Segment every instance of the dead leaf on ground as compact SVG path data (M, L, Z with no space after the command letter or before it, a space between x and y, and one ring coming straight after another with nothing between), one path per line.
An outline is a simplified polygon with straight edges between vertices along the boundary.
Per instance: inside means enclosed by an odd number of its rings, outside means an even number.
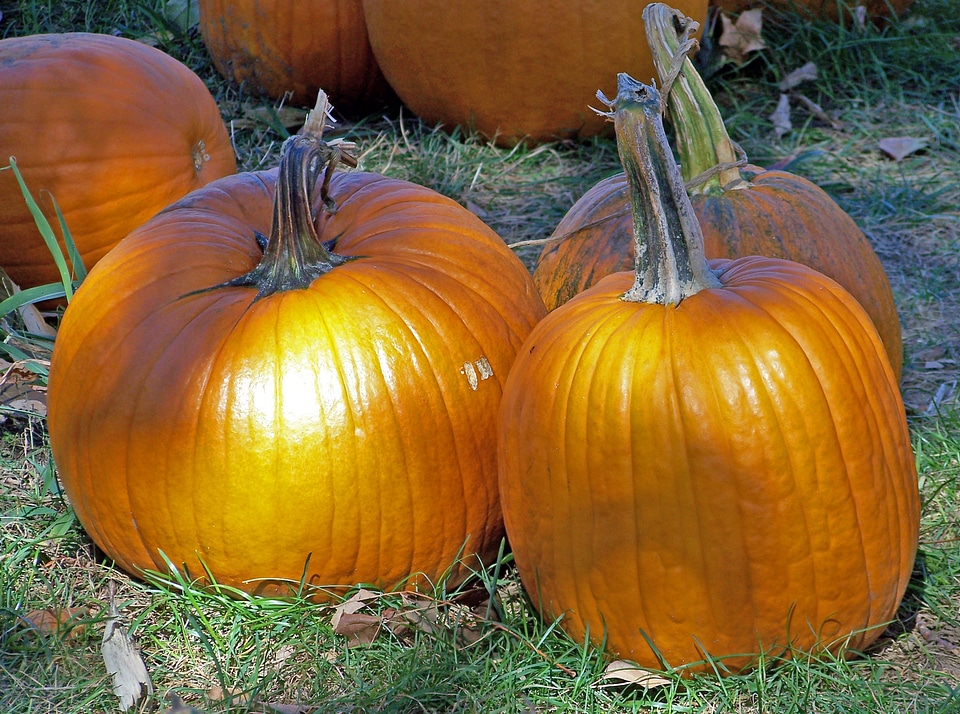
M87 607L64 607L62 608L49 608L29 611L22 616L23 626L36 633L46 636L60 636L67 639L75 637L83 633L85 625L77 620L87 615Z
M372 643L379 635L383 622L383 617L361 613L342 613L333 629L334 633L346 637L348 646L353 646Z
M654 672L640 668L637 664L623 660L615 660L607 665L602 676L602 680L608 680L618 683L637 685L647 689L653 689L670 684L670 680Z
M333 609L333 614L331 620L331 626L336 629L343 614L352 614L357 612L366 607L370 602L382 596L377 592L361 588L350 597L337 605Z
M812 62L808 62L799 68L794 70L783 79L780 84L780 90L784 93L806 81L813 81L818 77L816 64Z
M929 143L928 139L917 137L887 137L880 140L878 143L880 150L896 161L900 161L908 156L921 150L927 147Z
M119 614L115 599L115 585L111 583L108 608L108 616L101 646L101 652L107 671L112 677L114 694L119 698L121 711L126 711L137 703L143 695L153 693L152 681L136 646L124 627L120 623Z
M736 63L741 64L746 63L748 53L766 49L766 45L762 37L762 8L755 8L741 13L734 22L726 13L721 13L721 34L718 42L724 55Z
M790 108L789 95L782 93L780 97L776 108L770 116L774 129L778 137L781 137L792 129L792 124L790 114Z

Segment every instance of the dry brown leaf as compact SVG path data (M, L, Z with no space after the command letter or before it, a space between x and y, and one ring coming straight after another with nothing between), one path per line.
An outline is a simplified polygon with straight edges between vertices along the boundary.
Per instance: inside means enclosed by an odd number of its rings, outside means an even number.
M345 614L352 614L357 612L366 607L369 602L380 597L380 593L360 588L356 593L346 600L340 603L333 608L333 614L331 620L331 625L336 631L340 618Z
M790 108L789 95L782 93L780 97L776 108L770 116L775 131L778 137L781 137L792 129L792 124L790 114Z
M85 625L76 621L87 614L87 609L83 607L66 607L64 608L50 608L39 610L32 610L23 615L24 625L32 631L45 636L53 635L71 638L83 633Z
M101 652L107 671L112 677L114 694L119 698L121 711L126 711L137 703L143 695L153 693L153 685L145 665L132 639L120 622L118 609L115 600L115 586L111 582L107 619L101 647Z
M338 619L337 625L333 629L334 633L346 637L348 646L353 646L372 643L377 637L383 624L383 619L379 616L360 613L343 613Z
M615 660L605 667L602 679L621 683L637 685L648 689L652 689L670 684L670 680L654 672L641 668L634 663L623 660Z
M900 161L910 155L927 147L929 143L927 139L916 137L887 137L879 140L879 147L883 152L896 161Z
M724 55L738 64L743 64L746 60L749 53L765 49L766 45L762 37L762 7L743 11L734 22L726 13L721 13L721 34L718 42Z
M814 62L808 62L788 75L780 82L780 91L786 92L804 82L816 80L817 76L817 68Z

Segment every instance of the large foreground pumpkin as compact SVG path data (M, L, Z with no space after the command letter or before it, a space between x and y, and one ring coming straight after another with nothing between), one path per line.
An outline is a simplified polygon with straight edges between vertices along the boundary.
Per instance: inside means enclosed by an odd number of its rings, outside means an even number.
M199 7L201 35L218 71L224 76L241 84L249 92L279 100L289 92L288 102L301 106L313 106L319 89L323 89L340 109L359 109L392 95L370 48L361 0L301 0L295 3L275 0L200 0Z
M216 102L200 78L182 63L154 48L132 40L101 34L69 33L8 38L0 42L0 166L13 155L29 189L40 202L51 224L59 231L51 196L60 208L87 268L91 266L125 235L171 203L207 183L236 171L235 155ZM58 281L59 275L11 171L0 171L0 265L21 288Z
M836 280L860 301L878 328L898 379L902 369L902 336L900 320L889 281L875 250L852 218L824 191L809 180L789 172L744 167L711 95L682 47L691 36L692 21L664 4L654 3L644 11L647 35L661 77L668 77L674 62L682 60L680 72L667 96L684 178L691 182L707 176L688 191L701 226L708 258L736 258L756 254L801 262ZM627 178L620 173L596 184L569 209L538 258L533 277L549 310L554 308L606 275L633 267L633 219L629 207ZM678 39L674 18L682 21L685 30Z
M303 135L289 141L279 170L226 177L192 194L133 233L93 270L65 311L52 359L49 383L49 433L59 475L81 523L108 556L129 572L167 568L164 557L196 577L208 570L218 582L258 592L286 592L303 578L308 586L372 583L391 589L413 574L437 582L462 552L467 566L495 557L503 535L497 488L495 424L502 386L520 343L545 311L526 270L499 237L462 206L425 188L370 173L338 173L311 200L320 159L330 148ZM454 583L468 573L466 565L452 569ZM256 236L270 235L263 254Z
M363 0L371 45L386 78L402 101L427 123L473 128L505 145L526 139L532 143L562 138L588 137L608 131L608 125L590 107L596 104L596 87L611 89L610 79L619 70L650 78L655 72L648 46L642 41L642 12L645 2L609 2L598 0L482 0ZM707 0L679 0L678 7L688 15L705 20Z
M645 667L711 670L718 659L720 671L733 671L794 653L852 652L870 645L894 616L909 581L918 541L919 493L908 431L897 382L876 331L860 305L833 280L797 263L762 256L706 262L698 227L660 123L658 92L623 77L613 113L637 223L637 271L612 274L546 316L523 345L504 389L500 438L500 484L507 531L524 586L535 604L580 642L585 638Z

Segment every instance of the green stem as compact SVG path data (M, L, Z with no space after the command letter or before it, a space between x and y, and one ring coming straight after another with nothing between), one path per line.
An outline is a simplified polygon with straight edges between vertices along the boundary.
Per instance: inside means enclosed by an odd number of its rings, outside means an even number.
M700 46L694 37L700 25L677 10L662 3L652 3L644 9L643 16L648 41L663 90L667 97L671 120L675 129L677 150L685 180L690 182L700 177L705 178L690 190L695 193L719 192L745 183L739 168L741 153L729 136L720 113L710 93L689 57Z
M622 296L625 301L674 305L704 289L719 287L720 283L709 267L705 256L701 229L664 130L661 114L661 94L653 87L642 84L622 72L618 77L618 94L613 103L600 96L611 107L620 156L628 183L634 230L636 277L634 286Z

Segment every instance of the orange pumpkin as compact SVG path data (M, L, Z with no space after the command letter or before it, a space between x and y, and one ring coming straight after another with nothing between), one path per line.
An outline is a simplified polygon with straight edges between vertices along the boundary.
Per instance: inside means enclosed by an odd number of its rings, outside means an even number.
M711 95L690 60L683 59L681 71L668 96L681 167L688 182L713 170L714 176L690 188L689 195L701 225L708 258L735 258L754 254L789 259L808 265L838 281L861 302L879 330L898 378L902 368L902 330L892 290L883 267L869 241L850 216L829 195L809 180L785 171L770 171L737 164L739 157ZM562 219L538 258L533 277L549 310L554 308L606 275L632 267L633 217L630 213L627 180L623 173L601 181L580 198ZM660 75L665 78L681 44L674 26L674 17L682 19L688 37L692 21L661 3L651 4L644 13L649 40Z
M201 35L216 67L223 76L240 84L249 92L279 100L290 92L289 102L298 106L313 106L319 89L323 89L337 107L346 110L362 108L390 96L390 90L370 49L361 0L308 0L295 3L272 0L200 0L199 5Z
M737 671L795 653L852 653L873 643L894 615L910 578L918 541L919 493L908 429L896 379L875 329L858 302L833 280L798 263L760 256L706 262L698 225L660 122L658 92L623 76L613 113L636 221L636 271L612 274L544 317L522 346L504 389L500 434L500 485L507 532L523 584L534 604L577 640L605 644L611 654L656 669Z
M63 315L49 375L49 436L61 480L82 525L107 555L131 573L168 568L164 558L198 578L208 571L220 583L260 593L287 593L303 580L308 588L369 583L386 588L465 578L477 561L494 559L504 535L497 488L495 429L501 389L518 347L545 311L526 269L498 236L459 204L419 185L362 172L317 175L331 149L310 136L288 140L279 170L238 174L194 192L134 232L92 270Z
M506 146L525 139L530 143L598 135L610 131L605 121L593 111L597 87L607 87L616 71L628 71L642 77L652 77L654 68L648 47L636 39L642 27L641 13L645 3L613 3L590 0L552 0L546 3L527 0L411 0L363 0L371 44L382 70L400 99L426 123L472 128ZM682 0L677 5L690 16L705 20L707 0Z
M180 62L161 51L138 42L108 35L71 32L0 39L0 160L14 156L27 186L44 207L49 222L60 230L50 195L60 208L86 266L91 266L125 235L171 203L212 180L236 172L235 153L215 101L200 78ZM58 281L59 275L10 170L0 172L0 265L21 288Z

